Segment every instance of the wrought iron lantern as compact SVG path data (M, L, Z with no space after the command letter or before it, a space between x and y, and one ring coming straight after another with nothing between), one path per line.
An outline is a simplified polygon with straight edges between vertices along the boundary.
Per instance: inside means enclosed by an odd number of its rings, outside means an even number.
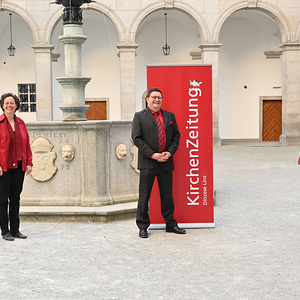
M170 53L170 47L167 43L167 13L163 14L165 15L165 45L162 47L163 51L164 56L165 55L169 55Z
M10 14L10 37L11 45L7 48L8 52L9 57L10 56L14 56L15 54L16 49L12 44L12 25L11 18L12 14L10 12L9 16Z

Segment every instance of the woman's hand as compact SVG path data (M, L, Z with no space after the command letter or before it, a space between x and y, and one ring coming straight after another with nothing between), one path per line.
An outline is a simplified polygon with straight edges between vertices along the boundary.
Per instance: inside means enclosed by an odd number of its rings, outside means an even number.
M28 165L27 164L25 174L28 175L32 172L32 166Z
M4 175L3 174L2 168L0 166L0 176Z

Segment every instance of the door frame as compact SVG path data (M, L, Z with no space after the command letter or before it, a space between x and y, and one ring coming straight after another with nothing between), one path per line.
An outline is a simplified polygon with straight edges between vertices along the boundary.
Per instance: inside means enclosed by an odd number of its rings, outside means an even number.
M110 120L108 118L110 114L109 113L109 98L85 98L85 105L88 102L106 102L106 120Z
M282 101L282 96L259 96L259 140L260 142L263 141L263 102L266 101L270 100L277 101Z

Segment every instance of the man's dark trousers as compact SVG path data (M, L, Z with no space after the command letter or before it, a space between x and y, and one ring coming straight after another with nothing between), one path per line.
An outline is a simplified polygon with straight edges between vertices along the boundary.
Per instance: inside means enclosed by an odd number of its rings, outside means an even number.
M161 211L162 215L166 222L166 227L173 227L177 225L176 221L173 217L174 209L174 205L172 193L173 180L173 176L172 171L164 171L162 167L163 163L159 163L157 168L140 169L139 199L138 203L136 223L139 229L146 229L150 226L150 221L148 209L149 205L149 200L155 177L157 177L160 192L161 204Z

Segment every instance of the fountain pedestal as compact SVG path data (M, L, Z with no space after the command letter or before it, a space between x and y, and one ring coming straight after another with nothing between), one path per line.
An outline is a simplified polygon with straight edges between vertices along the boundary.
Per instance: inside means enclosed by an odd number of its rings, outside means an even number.
M58 82L62 85L63 91L63 105L59 107L63 112L63 121L82 121L86 120L86 112L89 106L85 104L85 85L92 79L90 78L81 76L82 71L81 54L81 46L85 41L88 38L82 34L82 25L78 24L66 24L63 31L64 35L59 37L59 40L64 44L65 62L65 77L56 78Z

